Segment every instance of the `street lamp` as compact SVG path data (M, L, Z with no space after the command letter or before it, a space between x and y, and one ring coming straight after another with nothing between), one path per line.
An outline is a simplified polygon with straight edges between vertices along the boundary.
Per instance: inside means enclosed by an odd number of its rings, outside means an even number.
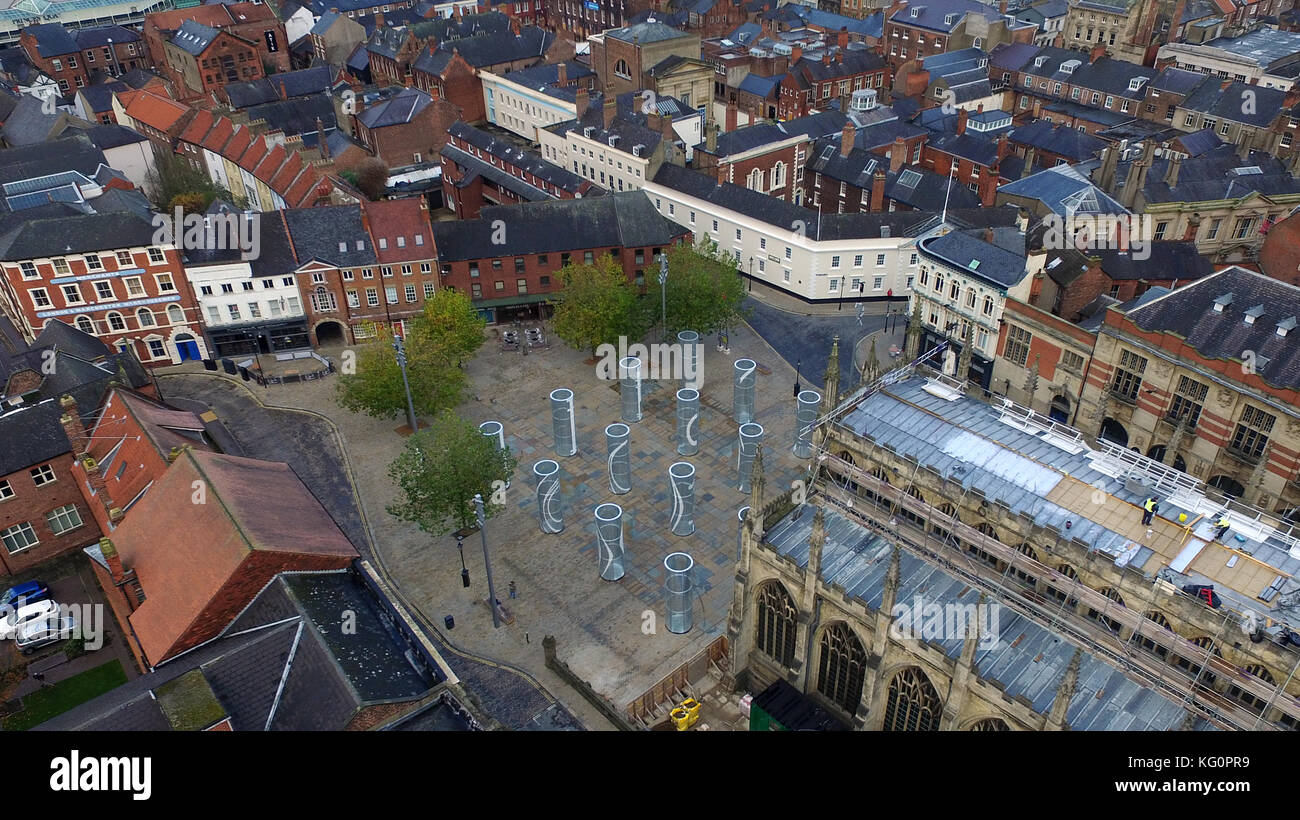
M402 337L394 334L393 345L396 355L396 359L402 374L408 409L408 418L413 435L418 428L407 374L407 360Z
M800 380L801 360L798 360L796 366L796 380L793 387L793 396L797 399L800 392Z
M841 275L839 286L839 296L838 300L837 311L842 310L843 302L843 297L845 277Z
M457 546L462 564L461 578L463 587L468 588L471 584L469 574L465 562L463 550L463 537L457 534Z
M668 275L668 266L667 253L666 250L661 252L660 257L660 272L658 277L658 281L661 287L661 339L666 336L666 283Z
M476 517L482 540L489 595L489 605L491 610L494 628L499 628L500 622L495 595L485 530L485 511L481 494L475 494L473 500L476 510Z

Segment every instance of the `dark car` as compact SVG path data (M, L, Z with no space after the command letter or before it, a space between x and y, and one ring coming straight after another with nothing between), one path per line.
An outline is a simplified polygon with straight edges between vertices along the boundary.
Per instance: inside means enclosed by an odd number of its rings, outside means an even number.
M24 604L33 603L48 599L50 595L49 587L44 583L37 581L29 581L9 588L0 594L0 605L8 606L16 609L20 601Z

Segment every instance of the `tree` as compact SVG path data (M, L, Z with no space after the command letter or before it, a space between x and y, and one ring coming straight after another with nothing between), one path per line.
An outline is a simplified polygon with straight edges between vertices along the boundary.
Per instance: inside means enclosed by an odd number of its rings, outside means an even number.
M619 262L609 255L601 255L593 264L567 265L558 273L561 288L555 298L557 302L551 324L557 336L576 349L594 351L602 344L617 344L620 335L636 341L644 335L647 325L635 288L628 280Z
M443 288L427 301L422 314L407 322L407 333L404 341L407 355L407 372L413 404L417 415L434 415L459 403L463 397L467 380L460 364L482 345L485 323L464 294ZM377 341L357 350L354 371L341 373L337 386L337 397L341 407L380 418L392 418L406 415L407 407L402 376L392 344L392 331L385 326L377 326Z
M229 190L213 182L205 172L196 168L180 155L155 151L154 168L147 174L146 187L151 195L151 201L155 208L170 214L178 203L184 208L186 213L200 213L206 210L216 198L223 199L242 211L247 204L240 198L234 197Z
M744 283L738 274L734 258L719 250L717 244L705 236L697 246L677 245L668 250L668 276L666 288L667 331L670 336L677 331L691 329L703 335L736 326L748 316L742 305L745 295ZM659 271L651 268L646 274L647 287L645 306L652 324L660 324L661 286L658 281Z
M387 184L389 168L383 160L376 157L368 157L360 162L355 169L356 186L372 201L377 200L383 195L387 188Z
M484 436L475 425L458 417L449 409L436 416L431 426L411 436L407 441L403 451L389 467L389 476L400 486L400 499L387 507L387 511L399 519L417 524L421 530L434 535L442 535L472 526L476 520L473 498L476 493L482 496L486 516L491 517L504 510L504 485L514 473L518 462L508 448L498 449L495 439Z

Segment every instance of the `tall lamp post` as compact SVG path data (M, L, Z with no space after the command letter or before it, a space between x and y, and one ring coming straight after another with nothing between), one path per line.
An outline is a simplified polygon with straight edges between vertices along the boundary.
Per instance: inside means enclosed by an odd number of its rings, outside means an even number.
M658 277L658 281L661 287L661 340L666 334L666 283L668 275L668 268L667 251L665 250L660 253L660 272Z
M393 344L398 364L402 374L408 410L408 419L413 435L418 428L407 374L407 360L402 337L394 335Z
M486 519L483 500L481 494L476 494L473 500L476 511L476 517L482 539L489 596L489 605L491 610L494 628L500 628L500 623L494 589L493 579L485 530L485 523Z

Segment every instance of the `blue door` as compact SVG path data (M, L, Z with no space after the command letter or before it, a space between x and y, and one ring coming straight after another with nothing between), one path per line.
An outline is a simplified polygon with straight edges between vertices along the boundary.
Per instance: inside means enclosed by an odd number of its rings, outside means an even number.
M187 335L177 338L177 346L181 361L185 361L192 360L197 361L201 360L197 342Z

